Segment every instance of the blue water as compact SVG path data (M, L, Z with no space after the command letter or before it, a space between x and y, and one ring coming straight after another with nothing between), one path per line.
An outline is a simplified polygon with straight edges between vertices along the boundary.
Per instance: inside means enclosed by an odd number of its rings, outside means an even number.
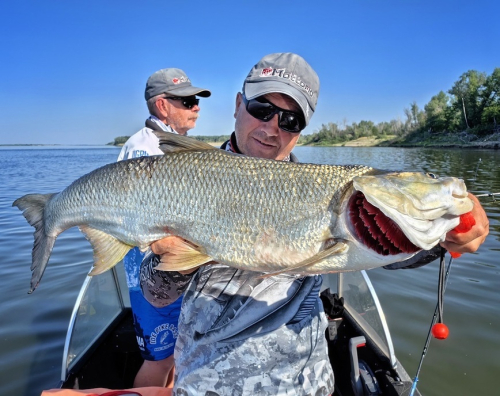
M37 290L28 296L33 229L26 223L19 210L11 206L15 199L27 193L47 193L60 191L77 178L97 167L116 160L120 149L110 147L58 148L31 147L27 148L0 148L0 248L2 271L0 294L0 395L39 395L43 389L55 387L59 381L64 338L72 308L80 286L91 266L92 254L89 243L77 229L70 229L58 237L46 272ZM500 289L499 257L500 247L500 203L487 198L481 200L489 216L491 228L489 237L478 253L466 255L454 261L445 297L444 318L450 329L450 337L444 341L432 340L420 374L419 389L425 395L498 395L496 378L500 368ZM295 152L303 162L339 164L364 164L384 169L429 171L441 175L452 175L464 178L470 190L475 193L500 192L500 151L480 151L382 148L322 148L298 147ZM380 269L368 271L374 283L390 326L397 356L413 378L417 368L435 307L438 263L434 262L420 269L392 271Z

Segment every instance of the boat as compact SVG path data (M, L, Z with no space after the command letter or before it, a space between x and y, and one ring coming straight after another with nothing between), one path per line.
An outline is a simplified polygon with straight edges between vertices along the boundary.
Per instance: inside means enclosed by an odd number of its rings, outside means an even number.
M325 335L328 341L330 359L335 373L335 396L409 395L412 384L412 380L396 357L388 326L375 290L366 272L361 271L325 275L321 295L329 321L329 325ZM62 362L61 378L58 389L88 389L92 388L127 389L133 387L133 380L143 361L137 344L123 266L119 265L98 276L86 278L75 303L66 337ZM419 391L415 390L414 395L419 396Z

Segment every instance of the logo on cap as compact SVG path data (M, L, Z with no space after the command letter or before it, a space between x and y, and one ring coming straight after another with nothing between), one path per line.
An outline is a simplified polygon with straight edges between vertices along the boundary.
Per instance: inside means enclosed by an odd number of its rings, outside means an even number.
M261 70L260 77L276 77L286 79L291 81L295 83L300 88L306 92L311 98L315 93L311 88L311 87L304 82L301 77L295 74L288 72L286 72L286 68L275 69L270 67L266 67Z
M264 77L271 76L273 72L273 69L271 68L263 68L261 72L261 76Z
M186 76L182 76L179 78L173 78L172 80L173 84L178 84L186 82L190 82L189 78L185 77Z

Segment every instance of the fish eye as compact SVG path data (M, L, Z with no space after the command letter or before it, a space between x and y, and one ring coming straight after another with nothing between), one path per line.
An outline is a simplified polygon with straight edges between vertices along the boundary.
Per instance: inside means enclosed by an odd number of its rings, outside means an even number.
M428 173L425 174L431 178L436 179L440 178L436 175L436 174L428 172Z

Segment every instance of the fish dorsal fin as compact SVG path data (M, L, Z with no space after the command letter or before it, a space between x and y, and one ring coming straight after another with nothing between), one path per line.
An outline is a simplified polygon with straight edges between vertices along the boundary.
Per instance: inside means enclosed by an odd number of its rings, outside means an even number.
M162 240L163 247L168 249L168 252L161 256L161 262L155 268L155 270L170 271L186 271L200 266L208 262L213 260L210 256L206 255L202 248L177 236L170 236Z
M92 245L94 257L94 265L89 275L93 276L102 273L111 268L123 258L133 246L131 246L120 241L114 237L102 231L86 226L80 226L80 231L85 234L86 237Z
M159 139L159 148L165 153L169 153L173 152L191 150L195 151L204 150L212 150L216 149L216 148L207 143L188 137L169 132L157 131L153 130L153 132Z
M325 243L328 247L309 258L292 266L290 266L285 269L274 272L264 274L261 278L265 278L285 273L291 272L291 270L299 270L313 265L332 255L344 252L348 247L346 243L342 241L337 241L329 240Z

